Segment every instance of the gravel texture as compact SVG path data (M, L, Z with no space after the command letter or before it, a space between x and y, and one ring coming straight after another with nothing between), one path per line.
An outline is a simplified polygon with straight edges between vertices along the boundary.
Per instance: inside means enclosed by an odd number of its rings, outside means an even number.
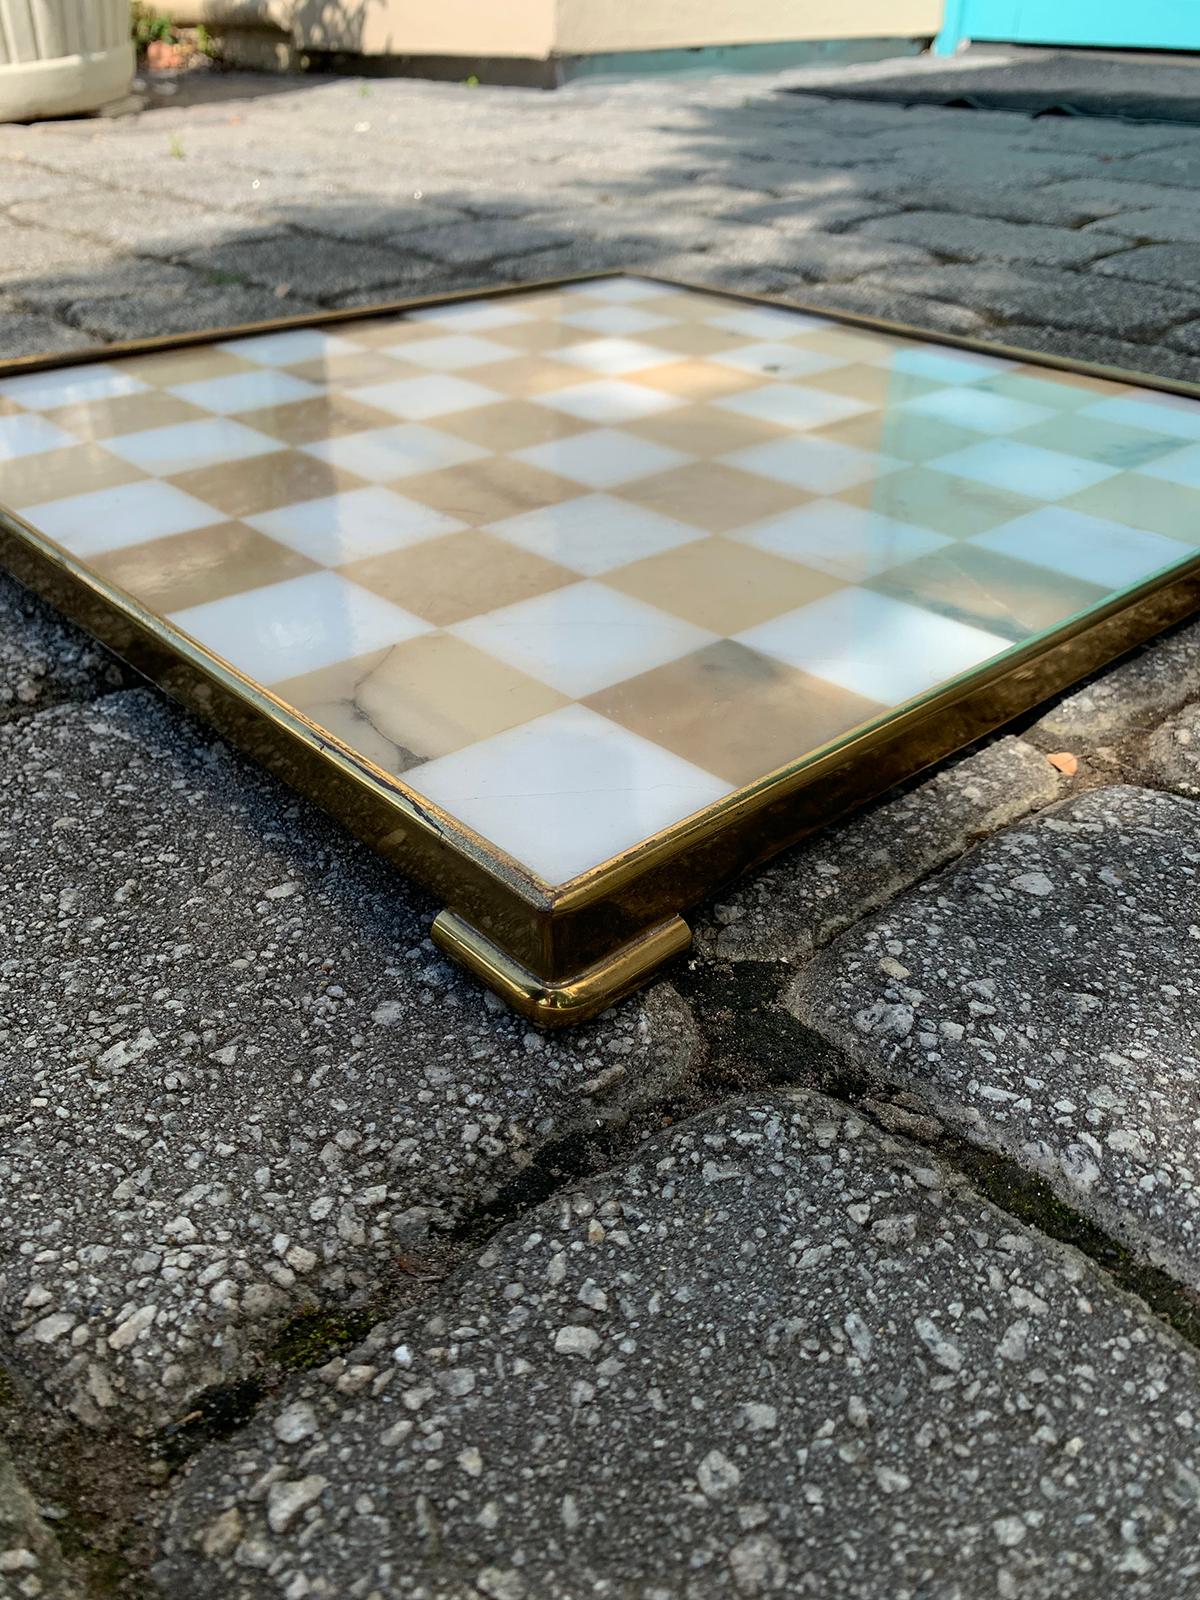
M1034 731L1039 740L1089 746L1113 744L1134 735L1147 733L1188 699L1200 695L1200 624L1192 623L1155 642L1059 701L1038 719Z
M724 960L799 963L840 932L961 853L976 839L1057 798L1062 783L1058 773L1041 752L1019 739L1007 737L941 770L932 779L815 837L762 872L736 885L697 931L698 946Z
M133 691L11 724L0 733L0 761L10 775L0 825L8 900L0 995L0 1332L21 1368L85 1423L142 1431L176 1421L198 1389L240 1373L296 1311L316 1305L343 1312L427 1274L451 1228L469 1221L562 1139L617 1127L635 1107L672 1093L700 1052L687 1009L665 983L592 1025L552 1040L531 1031L438 957L426 935L435 908L280 786L229 755L150 691Z
M14 1462L0 1442L0 1596L5 1600L84 1600L83 1592L78 1588L63 1559L55 1536L30 1492L18 1475ZM57 1519L63 1515L62 1508L48 1508Z
M1200 1122L1200 806L1186 799L1132 788L1111 788L1086 793L1025 826L1011 828L845 936L798 975L788 1000L791 1010L862 1064L919 1093L935 1113L979 1144L1005 1154L1046 1179L1068 1204L1150 1261L1194 1285L1200 1284L1200 1241L1195 1182Z
M210 1452L173 1495L158 1583L171 1600L365 1600L369 1596L550 1600L565 1595L700 1600L769 1594L943 1600L975 1594L1029 1600L1194 1596L1199 1580L1200 1421L1196 1355L1082 1258L1015 1225L915 1146L881 1133L838 1103L796 1092L736 1103L654 1140L629 1163L547 1203L505 1231L420 1310L379 1325L364 1345L278 1394L238 1441Z
M130 683L134 677L109 652L5 574L0 571L0 723L64 701L90 699Z
M1152 771L1167 786L1184 795L1200 798L1200 706L1193 704L1155 730L1148 743L1147 758Z

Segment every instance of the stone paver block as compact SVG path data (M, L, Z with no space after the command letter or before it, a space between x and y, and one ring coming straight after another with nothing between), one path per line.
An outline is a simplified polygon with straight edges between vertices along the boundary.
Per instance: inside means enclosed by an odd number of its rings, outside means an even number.
M12 1459L0 1442L0 1596L8 1600L83 1600L83 1591L77 1587L52 1532L40 1513L36 1502L18 1475Z
M1057 798L1062 780L1043 754L1021 740L1009 736L941 771L932 779L819 835L728 895L714 913L719 932L706 938L715 956L736 961L802 962L830 939L966 849L975 839Z
M1200 1284L1200 1226L1194 1177L1200 1152L1200 805L1176 796L1120 787L1090 792L1024 826L1012 828L839 940L797 977L789 1001L792 1011L863 1065L920 1094L937 1115L971 1139L1044 1176L1065 1202L1150 1262L1192 1285Z
M445 1252L448 1231L479 1216L550 1147L622 1125L636 1109L673 1095L700 1059L689 1011L666 984L560 1040L537 1035L438 957L426 935L434 906L271 779L233 758L145 689L46 713L0 730L7 907L0 1002L0 1333L25 1371L86 1424L147 1430L181 1418L198 1389L247 1371L251 1359L300 1308L366 1305Z
M1136 208L1181 207L1190 211L1196 207L1195 187L1191 180L1174 185L1145 181L1133 174L1129 163L1122 163L1119 169L1104 177L1071 179L1048 184L1042 191L1045 198L1060 201L1089 214L1093 219L1126 212Z
M88 700L132 682L132 674L94 640L65 621L58 613L0 571L0 723L66 701Z
M918 1147L882 1134L838 1103L797 1092L738 1102L646 1145L635 1161L548 1202L504 1231L473 1264L422 1306L379 1326L362 1347L279 1393L240 1438L201 1459L173 1497L158 1585L173 1600L365 1600L369 1596L552 1600L561 1595L703 1600L774 1594L838 1600L985 1595L1007 1600L1094 1600L1103 1595L1190 1600L1200 1579L1196 1540L1200 1483L1200 1385L1195 1353L1075 1253L1029 1232L982 1200Z
M22 356L58 352L85 347L92 342L87 336L53 317L33 314L23 309L14 301L0 298L0 361Z
M140 253L175 258L234 237L244 231L245 224L239 216L163 197L107 190L73 196L66 205L58 198L25 202L12 207L9 215L17 222L49 230L58 228L106 242L133 246Z
M1040 741L1073 747L1105 745L1148 731L1192 696L1200 695L1200 623L1192 623L1154 642L1123 663L1061 700L1038 721L1033 730Z
M1066 357L1074 361L1084 360L1115 368L1123 372L1146 373L1166 378L1194 381L1200 376L1200 362L1184 352L1170 347L1175 335L1171 329L1160 334L1161 343L1147 341L1135 343L1108 336L1102 329L1058 328L1035 324L1009 323L998 331L1004 341L1018 347Z
M1195 288L1200 282L1200 264L1197 260L1197 251L1193 243L1163 243L1143 246L1130 250L1121 250L1095 263L1092 270L1108 275L1153 283Z
M1114 215L1088 225L1084 232L1100 231L1108 235L1118 234L1130 238L1157 242L1194 244L1200 242L1200 210L1178 207L1159 207Z
M993 260L1028 261L1042 265L1082 264L1122 247L1122 240L1097 234L1031 224L1023 225L995 219L953 215L940 211L919 211L863 222L856 233L912 243L939 254L986 261Z
M384 247L368 243L333 240L298 234L278 236L255 230L187 254L187 261L198 270L214 272L273 288L286 283L310 300L356 288L383 287L403 282L406 275L406 251L401 247Z
M1140 335L1151 335L1194 316L1196 298L1180 289L1103 277L1091 272L1066 272L1022 264L1018 272L1012 265L980 263L947 265L937 264L912 269L900 263L884 279L892 291L952 300L1003 321L1097 332L1109 337L1115 328L1131 341ZM997 327L996 338L1005 339L1005 328Z
M390 242L397 250L410 251L435 261L458 265L485 266L492 262L538 254L571 243L568 234L561 228L551 229L519 220L500 219L461 220L435 227L418 227L397 231Z
M1200 795L1200 707L1191 705L1154 732L1148 744L1147 755L1152 769L1163 782L1180 793L1195 797Z
M279 295L266 289L219 282L189 275L184 282L127 296L111 293L95 298L71 298L64 313L93 337L88 341L133 339L157 335L219 329L313 311L320 308L293 294ZM366 298L381 299L377 291Z

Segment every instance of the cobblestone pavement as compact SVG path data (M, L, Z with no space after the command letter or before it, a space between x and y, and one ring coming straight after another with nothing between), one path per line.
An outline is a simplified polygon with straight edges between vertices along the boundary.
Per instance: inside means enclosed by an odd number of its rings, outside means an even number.
M567 1594L674 1600L775 1593L900 1600L1196 1595L1200 1495L1198 1266L1200 843L1200 623L1185 628L739 885L699 915L695 952L643 995L564 1039L533 1034L436 956L424 898L6 580L0 586L0 838L8 870L0 968L0 1596L557 1600ZM0 128L0 353L15 354L461 287L629 265L1200 380L1200 129L844 102L778 91L839 81L828 72L578 86L552 95L395 81L222 79L125 119Z

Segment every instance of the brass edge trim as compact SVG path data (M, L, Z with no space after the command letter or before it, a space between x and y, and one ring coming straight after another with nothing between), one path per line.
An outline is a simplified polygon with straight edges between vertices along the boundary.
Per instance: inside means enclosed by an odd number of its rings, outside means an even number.
M18 539L37 561L62 570L93 595L100 605L150 636L194 670L239 696L252 710L339 767L383 805L395 811L404 822L461 851L536 911L550 908L550 888L515 859L429 799L404 784L402 778L386 772L243 673L181 629L140 604L132 595L107 581L16 513L0 505L0 533Z
M667 918L597 962L568 977L547 982L518 962L459 915L443 910L432 924L432 940L444 953L500 995L515 1011L540 1027L550 1029L578 1023L593 1017L639 987L658 968L690 948L691 930L678 914Z
M685 818L552 890L552 909L556 914L581 909L648 869L690 849L694 845L821 780L832 770L896 740L1005 678L1028 671L1034 664L1150 597L1200 573L1199 550L1191 559L1160 571L1141 584L1115 595L1103 605L1079 613L1051 631L1015 645L984 665L967 671L892 711L886 711L868 725L780 767Z

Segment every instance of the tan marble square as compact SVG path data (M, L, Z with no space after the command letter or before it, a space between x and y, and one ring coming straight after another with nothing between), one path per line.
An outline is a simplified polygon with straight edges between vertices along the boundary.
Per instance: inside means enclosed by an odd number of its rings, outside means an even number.
M561 694L450 635L434 633L272 685L273 693L385 771L395 774L548 713L567 702Z
M48 420L83 439L101 440L119 435L196 420L210 416L210 412L168 393L153 390L91 401L63 407L44 413Z
M326 331L339 338L347 339L366 348L383 348L419 341L440 335L445 330L429 322L415 321L403 314L383 314L379 316L329 324Z
M969 625L1017 641L1057 625L1075 613L1104 599L1105 588L1043 567L1036 567L966 542L958 542L929 555L890 569L865 583L865 587Z
M365 486L363 479L299 451L279 451L234 462L217 464L176 474L166 480L218 509L229 518L242 518L269 510Z
M875 406L897 405L946 386L932 380L863 363L853 362L847 365L814 374L803 380L807 386Z
M811 500L807 491L715 461L698 461L622 486L617 492L621 498L710 532L724 532L756 522Z
M436 472L405 477L394 484L396 491L474 527L579 496L580 485L506 456L492 456Z
M696 404L677 408L665 413L622 425L625 431L635 432L653 442L701 458L712 458L785 436L789 431L781 425L708 405Z
M713 537L670 550L603 575L605 584L713 632L730 636L813 601L845 585L842 580L744 545Z
M924 462L979 443L980 433L912 412L879 410L853 417L809 432L809 439L825 439L856 448L892 456L911 462Z
M1178 437L1106 421L1100 418L1083 416L1075 411L1063 413L1008 436L1014 440L1113 466L1131 469L1144 465L1182 447L1185 442Z
M437 418L439 431L450 433L495 452L509 452L572 435L592 426L586 421L527 400L512 399Z
M987 531L1036 508L1041 502L919 465L842 492L838 498L874 511L884 516L923 527L951 538L967 538Z
M577 574L482 531L471 530L447 535L340 567L341 574L426 620L443 627L470 616L500 608L579 580Z
M653 295L653 305L647 304L646 309L652 309L656 314L683 322L702 322L707 318L725 315L738 308L737 303L724 297L699 290L694 291L689 289L671 293Z
M1057 502L1062 507L1176 539L1188 545L1200 545L1200 494L1195 490L1160 479L1131 472L1124 472Z
M702 402L760 386L762 381L758 376L701 360L680 360L645 369L632 375L632 381L691 402Z
M646 340L663 350L684 357L698 359L725 352L750 342L745 335L735 334L699 321L650 330ZM731 308L727 305L723 308L727 311Z
M0 463L0 502L16 509L137 481L147 476L141 470L113 455L95 442L15 458Z
M515 355L519 353L532 356L578 344L588 336L585 331L571 324L550 320L538 320L513 322L505 326L486 329L486 337L496 343L511 347ZM582 297L562 297L563 309L582 310L586 307Z
M278 370L319 385L362 385L427 375L427 370L414 363L391 356L381 349L370 348L350 353L332 354L291 364Z
M734 785L747 785L839 737L883 711L883 706L725 639L668 665L621 682L584 700L589 707Z
M242 413L237 420L257 431L296 447L379 427L394 426L397 420L394 415L337 393L297 401Z
M165 388L256 370L255 364L231 352L219 349L211 345L199 344L191 346L123 358L120 363L122 371L149 384Z
M794 335L787 341L801 348L840 359L848 363L866 362L871 363L890 356L905 348L927 349L928 345L920 344L911 347L904 341L888 335L845 325L830 324L830 326L811 330Z
M241 523L231 521L110 551L93 558L91 565L103 577L127 591L150 610L166 614L318 570L316 563Z
M531 355L486 363L470 369L466 376L472 381L514 398L522 398L551 392L590 380L595 376L577 367ZM501 328L485 330L489 339L509 330Z

